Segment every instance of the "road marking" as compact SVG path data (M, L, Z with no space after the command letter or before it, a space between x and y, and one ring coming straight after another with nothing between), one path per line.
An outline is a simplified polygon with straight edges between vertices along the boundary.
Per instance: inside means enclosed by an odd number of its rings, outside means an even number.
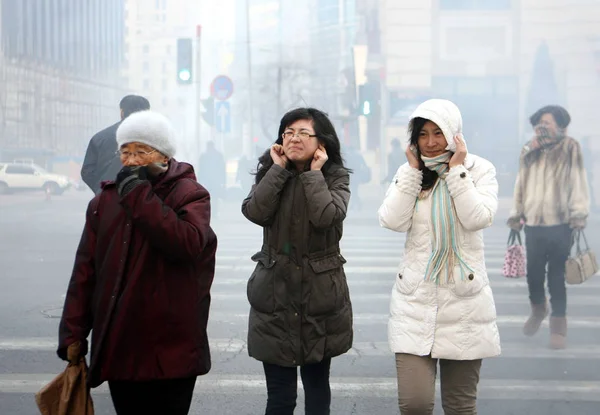
M384 267L397 269L400 265L403 256L400 255L396 256L345 256L347 262L344 269L352 269L357 267L371 269L378 269ZM257 264L249 259L254 253L241 256L217 255L216 259L217 269L220 267L232 267L236 268L245 267L249 267L254 268ZM488 269L500 269L504 264L504 259L496 258L487 258L485 264ZM377 264L375 267L371 264Z
M233 323L235 324L242 323L246 324L248 320L248 313L240 313L224 312L215 310L210 312L209 322L213 324L219 323ZM353 313L353 320L355 325L387 325L389 318L389 313ZM568 319L568 325L570 329L580 328L591 329L600 329L600 317L594 316L576 317L570 316ZM523 326L528 317L527 315L498 315L496 320L499 328L519 328ZM548 318L542 323L542 327L548 327Z
M557 359L561 360L576 359L600 359L600 345L588 345L574 346L564 350L551 350L545 347L527 346L522 343L502 343L502 355L498 358ZM0 339L0 351L21 351L54 352L57 347L57 338L45 337L23 338ZM393 354L390 350L387 342L354 342L352 349L345 354L349 356L360 357L379 357L392 356ZM246 341L241 339L210 339L211 353L238 353L246 351Z
M393 235L367 235L346 233L341 240L341 246L346 242L357 242L362 243L369 242L369 245L378 244L387 245L392 244L397 245L399 244L404 245L406 239L405 235L400 237ZM262 240L263 237L261 228L254 232L234 235L230 233L225 234L218 239L222 242L236 242ZM491 244L502 244L505 248L507 245L507 237L500 238L491 235L487 237L484 236L484 244L487 248Z
M351 299L354 304L366 302L369 303L384 301L389 302L391 297L391 293L364 293L352 291L353 283L349 281L349 286L351 290ZM494 300L495 304L524 304L529 305L530 301L526 293L520 294L514 294L494 293ZM239 301L246 301L248 295L244 292L227 293L221 292L212 292L211 297L214 304L220 302L231 301L232 303L239 304ZM571 297L570 306L596 306L599 300L597 295L578 295ZM600 315L597 317L600 319Z
M355 246L351 248L342 246L341 251L342 255L346 256L348 260L359 260L363 258L373 258L377 261L383 258L388 258L397 260L403 256L403 247L392 249L388 247L382 248L375 248L368 246ZM258 252L258 248L246 247L236 247L220 245L217 254L217 260L226 258L239 260L240 257L249 259L254 253ZM497 258L503 260L507 248L485 248L485 258Z
M569 381L565 380L549 381L510 379L481 379L478 388L478 399L575 401L600 402L600 382L586 381ZM210 373L197 379L194 395L207 395L218 393L230 394L234 391L249 394L264 394L266 389L264 375L225 375ZM372 397L393 398L397 397L397 383L396 378L366 378L332 377L330 383L334 397ZM0 393L35 393L54 378L54 374L6 374L0 376ZM105 383L99 387L93 390L93 394L108 394L108 387ZM439 379L436 383L436 395L440 396ZM297 389L303 392L303 387L300 381Z
M348 283L350 287L385 287L391 290L398 272L398 267L344 267ZM220 268L217 266L217 275L214 280L213 287L237 286L235 285L245 286L249 277L254 270L255 266L247 267L232 267ZM488 268L488 275L492 289L527 288L527 282L525 278L514 279L502 277L500 268ZM570 293L587 291L596 289L600 289L600 277L597 276L579 285L568 285L568 289ZM232 271L243 272L245 276L238 278L222 278L218 274Z

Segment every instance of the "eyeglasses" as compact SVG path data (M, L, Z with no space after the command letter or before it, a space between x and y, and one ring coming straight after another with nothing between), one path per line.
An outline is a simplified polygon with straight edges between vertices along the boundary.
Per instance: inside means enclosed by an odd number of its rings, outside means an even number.
M287 131L282 134L282 138L284 139L291 140L294 136L298 136L299 138L303 140L307 140L312 137L316 137L318 135L314 134L311 134L307 132L303 131L304 132L295 133L291 131Z
M156 152L158 150L153 150L149 152L142 151L138 151L132 152L125 150L117 150L116 155L117 155L122 158L128 159L131 157L139 158L143 158L152 154Z

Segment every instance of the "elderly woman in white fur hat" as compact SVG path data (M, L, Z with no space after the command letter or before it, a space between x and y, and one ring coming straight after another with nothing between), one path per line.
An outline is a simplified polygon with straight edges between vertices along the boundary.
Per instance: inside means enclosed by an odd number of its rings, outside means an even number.
M410 141L406 151L407 162L398 169L378 213L381 226L394 231L407 233L404 255L392 292L388 330L389 344L396 357L399 403L401 415L424 415L433 413L436 375L439 362L443 410L447 414L476 414L477 387L482 359L501 354L494 301L485 265L482 230L492 224L497 208L497 184L495 168L489 161L468 153L462 133L462 119L459 109L450 101L434 99L422 103L413 114L409 123Z
M124 167L118 174L115 182L103 183L101 192L89 204L85 225L68 289L59 330L59 357L67 359L69 349L79 347L86 354L88 336L92 330L89 387L96 387L107 380L117 414L188 414L197 376L209 372L211 364L206 330L210 301L210 288L213 280L217 239L210 225L210 198L208 193L196 180L192 166L174 160L175 148L171 123L163 116L150 110L132 114L117 129L118 150Z

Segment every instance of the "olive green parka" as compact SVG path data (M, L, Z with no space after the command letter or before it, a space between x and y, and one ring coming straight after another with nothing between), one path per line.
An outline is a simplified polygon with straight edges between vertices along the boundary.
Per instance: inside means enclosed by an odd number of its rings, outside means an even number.
M260 361L287 367L299 366L314 363L345 353L351 348L353 339L352 310L346 278L343 267L345 260L341 255L339 245L350 196L348 171L340 166L329 163L320 170L302 172L273 165L258 184L254 185L249 195L242 204L242 211L246 218L263 228L263 247L251 259L257 263L247 285L247 294L251 307L249 319L248 344L249 355Z

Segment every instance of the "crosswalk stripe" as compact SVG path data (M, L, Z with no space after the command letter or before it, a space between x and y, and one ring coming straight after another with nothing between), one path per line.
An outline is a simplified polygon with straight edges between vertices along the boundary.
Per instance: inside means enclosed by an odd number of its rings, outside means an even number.
M387 324L389 317L389 313L354 313L353 318L354 324L366 325L381 324ZM568 319L568 325L570 329L575 328L596 329L600 328L600 317L594 316L570 316ZM230 322L237 320L247 322L248 318L248 313L237 313L217 311L211 311L209 320L213 322ZM529 315L505 315L499 314L496 321L499 327L513 328L516 327L522 327L527 319ZM542 327L548 327L548 318L542 323Z
M557 359L600 359L600 345L575 346L564 350L551 350L546 348L525 346L521 343L502 343L502 357L507 358ZM57 345L56 338L44 337L37 338L26 338L0 339L0 351L6 352L17 351L55 352ZM387 342L354 342L352 349L345 355L367 357L383 357L392 355ZM210 339L211 353L238 353L246 351L246 341L241 339Z
M371 269L374 262L380 267L383 265L388 266L398 266L401 257L400 255L396 257L372 256L374 257L365 256L345 257L349 266L357 266L354 264L367 264ZM250 264L252 267L253 262L248 259L250 257L230 256L223 256L217 256L217 262L218 266L237 266L237 264L242 261L246 264ZM504 258L487 258L485 262L487 266L493 267L504 266Z
M395 277L398 272L398 267L345 267L346 276L350 287L375 287L379 286L386 289L391 289L395 281ZM527 288L527 282L525 278L514 279L501 276L499 269L488 269L488 275L492 289L523 288ZM236 267L230 267L219 269L217 266L217 271L221 272L234 271L244 271L245 274L243 278L220 278L218 274L214 281L213 287L228 286L233 286L237 285L244 286L247 284L247 277L249 277L254 269L254 266L246 268ZM593 290L600 289L600 277L596 276L582 284L567 286L570 292Z
M402 246L392 249L388 246L384 248L373 248L368 246L362 247L354 247L350 248L342 246L341 249L341 253L349 259L355 258L368 257L371 255L378 259L383 257L398 258L402 256L403 250ZM244 258L249 259L251 255L257 252L257 248L239 247L220 247L217 252L217 260L231 257L237 259ZM485 258L496 257L500 257L503 259L506 251L506 247L499 248L485 248Z
M478 399L529 400L533 397L537 400L566 401L579 400L593 402L600 402L600 382L588 381L570 381L566 380L550 381L511 379L488 379L482 378L478 386ZM210 373L197 379L194 394L210 396L215 393L227 393L233 390L249 394L264 394L266 389L265 376L257 375L234 375ZM362 378L334 377L329 380L334 397L370 397L393 398L397 397L397 378ZM0 393L35 393L50 381L56 375L48 374L5 374L0 376ZM94 389L93 394L108 394L108 385L105 383L98 388ZM439 379L436 383L436 396L440 396ZM303 392L303 387L300 381L297 389Z
M558 351L545 348L527 347L520 343L502 343L502 357L509 358L558 359L600 359L600 345L593 345L577 346ZM57 346L56 338L28 338L0 339L0 351L55 351ZM392 355L387 342L354 342L352 349L345 354L352 356L370 356L375 357ZM210 339L211 352L218 353L239 353L246 350L246 341L238 339Z
M351 297L352 303L360 303L364 302L369 303L380 301L389 302L391 295L390 293L369 293L355 292L351 291ZM494 300L496 304L529 304L530 302L527 293L519 294L514 294L494 293ZM216 302L221 301L231 301L237 304L241 301L245 301L247 298L246 292L227 293L215 292L211 294L212 300ZM596 306L598 303L598 296L594 295L579 295L574 302L579 306ZM352 284L350 284L350 289L352 288ZM600 314L598 318L600 319Z
M405 235L400 237L393 235L389 236L371 235L361 235L345 234L341 240L341 244L348 243L358 243L371 245L376 244L399 244L404 245L406 239ZM261 241L263 236L261 229L259 232L251 234L237 233L235 235L231 234L225 234L222 236L218 236L219 240L222 244L226 244L253 241ZM502 238L494 237L484 237L484 242L485 246L490 246L490 244L501 244L506 247L508 234L507 232L507 236Z

